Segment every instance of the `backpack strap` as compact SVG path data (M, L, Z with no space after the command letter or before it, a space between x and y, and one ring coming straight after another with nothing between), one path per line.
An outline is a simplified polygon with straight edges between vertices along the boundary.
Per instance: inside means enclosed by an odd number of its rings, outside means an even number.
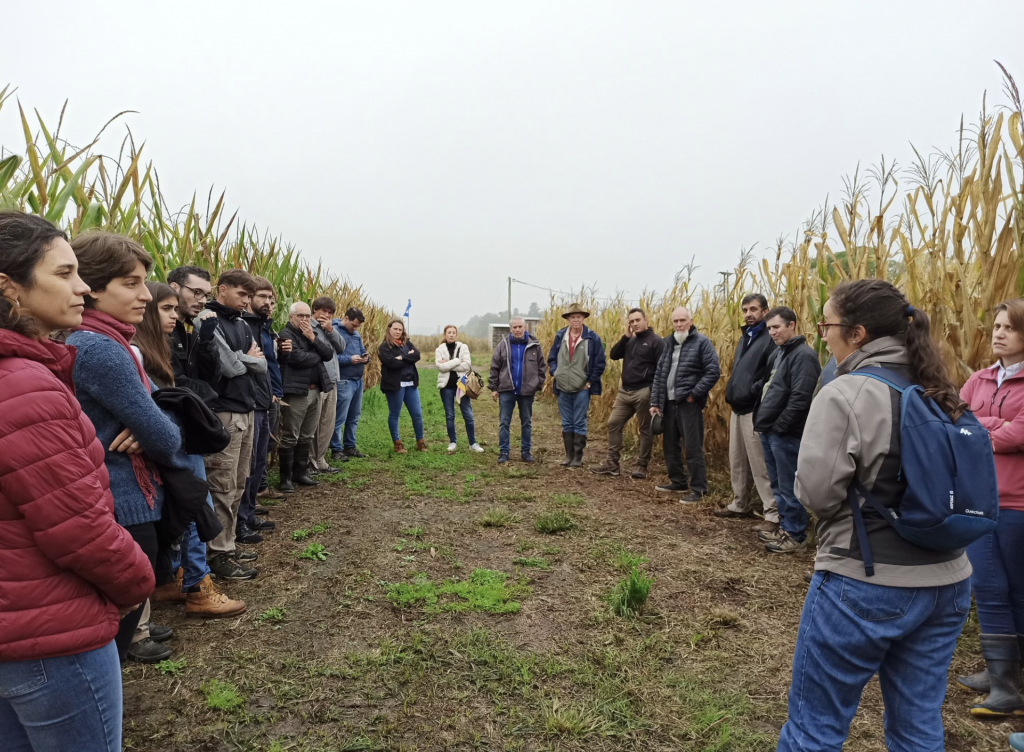
M912 383L895 371L878 366L869 366L850 372L850 375L858 375L867 377L883 383L902 394L913 385Z
M860 545L866 576L874 577L874 566L867 533L860 506L858 495L863 495L866 500L869 492L855 479L848 488L847 497L851 507L855 531Z

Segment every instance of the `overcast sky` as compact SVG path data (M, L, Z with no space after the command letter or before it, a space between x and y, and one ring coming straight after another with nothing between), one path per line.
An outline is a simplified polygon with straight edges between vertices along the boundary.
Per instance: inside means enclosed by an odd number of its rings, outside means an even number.
M843 175L884 155L909 162L909 141L927 150L952 146L962 111L973 119L988 88L990 103L1003 102L997 58L1024 83L1024 1L928 1L618 2L272 2L82 3L53 0L43 7L20 1L5 9L0 81L18 86L20 100L55 124L64 99L70 100L64 133L81 144L118 110L138 110L126 120L155 163L171 206L216 187L247 222L269 229L367 289L372 297L400 311L412 297L412 329L422 331L505 307L507 276L562 290L594 283L602 295L662 288L694 256L703 282L735 264L741 248L793 233L828 194L839 196ZM3 143L23 151L15 108L4 108L0 122ZM512 305L524 308L547 294L517 285ZM114 149L125 129L121 124L107 143Z

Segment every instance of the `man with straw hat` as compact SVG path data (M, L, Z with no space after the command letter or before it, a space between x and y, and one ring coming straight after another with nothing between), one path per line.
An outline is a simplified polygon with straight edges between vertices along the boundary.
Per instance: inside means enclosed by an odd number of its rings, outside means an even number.
M575 468L581 467L583 454L587 441L587 417L591 396L601 395L601 378L606 367L604 347L600 338L582 322L591 314L574 302L562 316L569 325L559 330L548 355L548 366L554 380L554 392L557 398L561 417L566 458L560 465Z

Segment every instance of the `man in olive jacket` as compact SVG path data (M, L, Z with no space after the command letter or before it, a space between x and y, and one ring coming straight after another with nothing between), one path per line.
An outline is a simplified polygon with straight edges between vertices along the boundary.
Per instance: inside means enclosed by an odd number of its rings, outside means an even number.
M532 413L535 395L543 386L546 376L546 365L539 341L526 330L525 320L521 317L514 317L510 322L510 335L499 342L493 352L488 384L493 399L499 403L499 464L508 463L510 451L510 424L514 409L518 407L521 425L521 456L524 462L533 462L532 449Z
M677 307L672 314L674 333L665 338L665 346L652 386L651 415L662 415L664 428L663 451L670 483L655 487L660 492L690 492L679 501L686 504L700 501L707 492L707 480L703 446L704 438L703 412L710 390L718 380L721 372L718 357L710 340L696 330L689 311L684 307ZM685 443L685 465L681 443Z
M759 433L768 472L780 517L781 528L777 532L766 531L758 534L770 553L791 553L804 549L808 520L807 512L797 498L794 489L801 440L821 370L818 354L806 343L805 337L796 334L796 314L788 307L778 307L771 310L765 319L770 335L778 348L773 352L768 365L768 377L754 415L754 430Z
M762 294L748 294L740 301L744 322L741 338L736 350L725 397L732 410L730 421L729 459L733 500L729 505L715 511L716 516L727 518L749 518L753 516L751 505L751 485L756 488L763 507L763 521L753 527L757 532L775 532L779 526L779 516L768 475L760 439L753 427L753 414L767 376L767 363L776 346L768 332L765 320L768 309L767 300Z

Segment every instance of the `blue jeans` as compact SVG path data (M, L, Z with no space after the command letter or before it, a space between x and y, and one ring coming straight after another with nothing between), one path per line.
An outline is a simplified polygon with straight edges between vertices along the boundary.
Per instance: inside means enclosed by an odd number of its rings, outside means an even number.
M450 442L456 443L455 401L457 388L444 388L439 391L444 408L448 435ZM471 400L468 396L464 396L459 405L466 428L467 437L470 445L475 444L475 426Z
M0 663L0 744L5 752L41 752L51 750L74 750L78 752L121 752L122 730L122 691L121 668L115 643L111 642L104 647L70 656Z
M392 440L399 441L399 421L402 405L406 406L412 420L416 439L420 440L424 438L423 422L420 398L417 387L401 387L400 390L384 392L389 407L388 425Z
M1000 509L995 531L976 541L968 547L967 552L973 571L971 579L974 591L979 623L982 633L1003 635L1024 634L1024 559L1020 556L1024 548L1024 511L1005 509Z
M795 650L789 700L789 717L781 733L777 749L781 752L840 752L865 686L874 674L878 674L885 708L884 725L889 752L941 752L944 748L941 708L946 692L948 667L972 602L969 580L941 587L901 588L876 585L818 570L813 577L804 605Z
M254 519L257 502L257 495L267 466L270 437L270 417L268 411L255 410L253 418L254 431L253 438L253 452L250 465L250 472L240 501L236 526L236 532L241 530L243 525L247 525Z
M531 452L532 444L532 415L534 403L534 395L526 396L517 395L513 392L500 392L499 397L499 450L501 454L510 454L510 426L513 412L518 405L521 427L521 453L525 455Z
M356 448L356 433L362 407L363 389L363 378L356 380L345 380L337 382L338 395L337 399L335 429L330 446L332 450L337 451Z
M180 566L184 568L183 591L198 585L210 572L207 561L206 545L200 540L194 523L190 523L188 531L182 542L180 550L172 550L172 567L175 573ZM199 478L206 480L206 471L203 457L199 455L187 455L192 465L192 471ZM213 508L212 498L208 493L207 500L208 505Z
M781 528L796 541L801 542L805 541L808 522L807 511L795 496L794 485L801 439L798 437L773 433L759 434L771 487L780 517Z
M573 433L586 436L588 424L588 413L590 401L590 392L584 389L574 393L560 392L557 398L562 425L562 433Z

